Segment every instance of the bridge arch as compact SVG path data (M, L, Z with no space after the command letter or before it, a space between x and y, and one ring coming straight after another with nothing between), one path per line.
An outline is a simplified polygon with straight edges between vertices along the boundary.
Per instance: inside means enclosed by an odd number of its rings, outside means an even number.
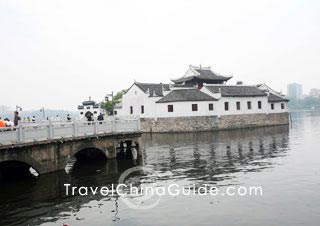
M99 159L103 160L107 159L107 156L104 151L96 147L85 147L87 148L83 148L77 151L73 156L76 160L88 160L92 159L96 160Z
M8 155L0 160L0 164L3 162L9 161L13 161L20 162L27 164L33 168L40 174L47 173L46 168L45 166L41 164L41 162L35 160L32 156L23 154L11 154L13 155Z
M74 146L70 157L73 159L81 160L84 159L108 159L108 153L105 147L102 145L91 143L89 144L83 144Z
M39 176L41 172L40 171L37 167L33 166L32 163L29 163L25 161L11 159L9 160L5 160L0 162L0 181L9 181L24 178L30 177L35 177Z

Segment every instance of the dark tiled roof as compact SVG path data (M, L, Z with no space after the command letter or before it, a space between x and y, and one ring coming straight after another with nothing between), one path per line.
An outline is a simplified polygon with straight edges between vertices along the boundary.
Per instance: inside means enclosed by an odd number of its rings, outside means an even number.
M171 80L175 83L181 83L189 81L195 78L201 79L204 80L209 80L221 82L229 80L233 76L223 76L214 72L209 69L192 69L199 73L198 75L193 76L183 77L175 80Z
M89 105L95 105L96 102L94 101L88 100L90 101L85 101L82 103L84 106Z
M215 93L219 93L221 90L221 96L224 97L239 97L258 96L267 96L267 94L265 92L254 86L241 86L243 85L235 86L213 86L209 85L204 87L208 88L211 92Z
M147 92L147 91L151 94L149 95L150 97L157 96L163 96L163 90L168 91L170 90L169 85L170 84L154 83L139 83L135 82L135 83L142 91Z
M182 89L178 90L174 90L169 93L161 99L156 102L157 103L175 102L186 101L216 101L217 99L206 94L197 89Z
M268 97L268 102L288 102L289 100L280 96L276 95L272 93L270 93Z

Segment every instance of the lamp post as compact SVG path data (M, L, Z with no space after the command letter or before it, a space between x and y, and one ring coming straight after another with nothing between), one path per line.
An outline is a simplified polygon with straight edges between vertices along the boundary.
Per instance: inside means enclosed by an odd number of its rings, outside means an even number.
M112 111L112 115L114 115L114 97L113 92L112 90L111 94L106 94L105 99L107 101L109 101L109 95L111 97Z
M45 110L43 106L40 110L41 113L42 111L43 119L44 121L45 117Z
M16 110L17 112L22 111L22 107L17 105L16 106Z

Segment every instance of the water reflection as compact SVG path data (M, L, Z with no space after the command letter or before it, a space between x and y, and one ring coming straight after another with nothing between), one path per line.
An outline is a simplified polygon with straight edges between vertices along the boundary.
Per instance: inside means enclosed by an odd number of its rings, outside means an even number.
M77 187L86 186L107 186L117 182L118 178L122 172L126 169L134 166L133 161L127 160L119 160L114 159L106 161L84 162L77 163L73 166L73 170L69 175L65 172L61 171L41 176L38 180L26 180L13 183L8 183L0 185L0 225L39 225L44 222L50 221L54 221L58 219L66 219L73 215L75 216L78 211L91 201L105 198L106 201L117 202L114 198L94 196L66 196L64 184L70 184ZM82 218L78 217L79 221ZM115 219L117 218L115 214Z
M172 134L144 134L145 147L148 151L145 153L144 160L147 164L156 166L157 171L167 171L169 170L173 172L173 177L180 178L184 178L189 181L203 183L225 181L236 177L235 173L241 172L245 173L254 171L257 172L273 166L272 158L280 157L285 155L288 149L289 135L289 126L277 126L275 127L270 127L250 129L198 133Z
M143 134L143 164L152 166L156 171L163 172L171 171L170 178L166 179L186 185L195 183L199 184L203 183L221 186L241 183L238 174L243 173L257 172L275 166L274 158L278 158L286 155L288 150L289 136L289 126L278 126L276 127L198 133L156 134ZM96 220L99 224L99 214L110 217L110 221L117 221L121 224L121 210L119 210L117 197L87 196L66 196L64 184L68 183L74 186L110 186L117 181L122 172L138 164L133 160L122 159L124 160L112 160L89 163L76 164L69 175L62 171L42 176L38 179L22 181L11 184L1 185L0 190L0 225L39 225L45 222L53 222L63 219L67 219L76 225L87 218L80 211L87 208L95 208ZM98 225L108 225L108 222L102 222Z

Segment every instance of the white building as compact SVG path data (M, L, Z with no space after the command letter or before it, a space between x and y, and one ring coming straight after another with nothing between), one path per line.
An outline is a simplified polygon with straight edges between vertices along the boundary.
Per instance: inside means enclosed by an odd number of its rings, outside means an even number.
M190 66L185 75L179 79L173 80L174 84L167 84L141 83L135 82L122 97L121 107L117 108L117 115L122 116L138 116L142 118L160 118L181 117L204 116L241 115L248 114L259 114L282 113L287 112L287 100L280 94L274 91L265 84L248 86L243 84L237 85L225 85L232 76L222 76L212 71L210 67L198 67Z
M80 118L82 118L87 117L85 118L91 117L92 119L97 117L100 113L103 113L103 109L101 108L99 104L92 100L91 101L91 97L89 97L89 100L82 102L82 105L79 105L78 108Z

